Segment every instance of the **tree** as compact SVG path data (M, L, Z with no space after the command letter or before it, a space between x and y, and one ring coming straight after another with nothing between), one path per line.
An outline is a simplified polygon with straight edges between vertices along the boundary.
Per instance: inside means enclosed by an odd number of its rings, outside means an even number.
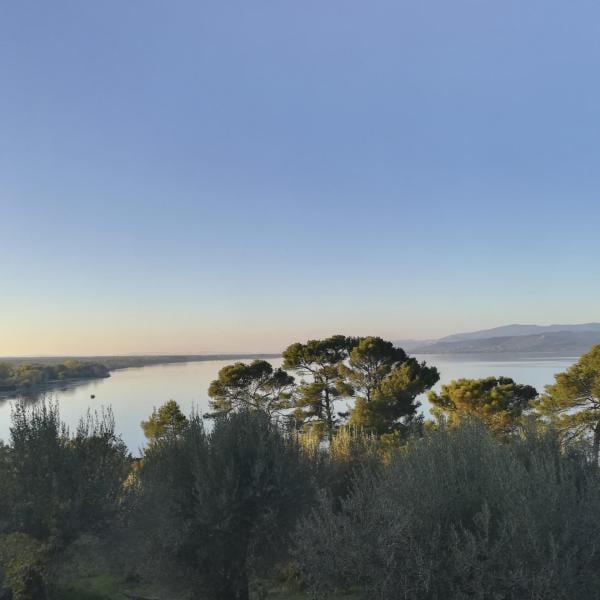
M99 413L88 411L86 415L80 419L74 435L70 437L68 446L69 452L69 477L63 485L69 490L70 516L69 526L75 534L81 531L97 531L109 525L119 511L123 485L131 466L131 458L125 444L119 435L115 433L115 420L111 409L102 408Z
M494 433L501 434L511 433L518 424L524 411L528 408L530 403L538 394L534 387L515 383L513 379L506 377L489 377L481 379L460 379L443 386L439 394L435 392L430 392L429 400L433 407L432 413L439 419L443 414L454 424L466 417L474 417L485 423Z
M144 522L137 528L144 533L140 538L141 544L158 563L158 570L152 562L155 573L169 573L166 564L173 568L173 574L192 584L197 597L210 597L222 600L249 600L249 576L275 561L280 560L292 533L294 524L312 491L306 459L295 436L284 435L265 412L243 410L216 418L211 435L205 432L201 419L192 416L189 426L179 438L165 438L147 449L139 476L138 492L142 495L132 516Z
M7 456L10 478L2 492L10 494L9 501L12 505L9 528L43 540L51 537L68 542L84 532L96 531L106 525L117 509L119 497L129 462L129 457L124 443L114 432L114 420L109 409L98 415L90 415L81 421L74 436L70 435L66 425L61 421L57 405L44 402L29 407L20 401L13 407L10 450Z
M294 383L294 378L280 368L276 369L268 362L264 360L255 360L249 364L239 362L226 366L219 371L218 378L211 383L208 392L211 398L210 405L213 412L206 415L213 418L233 411L246 410L262 410L271 416L291 407L291 394Z
M352 389L345 380L340 368L344 360L348 358L349 352L359 341L355 338L351 338L341 335L336 335L322 340L309 340L305 343L295 343L289 346L283 353L284 362L283 368L295 371L302 376L310 377L310 381L302 381L296 401L297 415L303 422L316 422L324 425L330 438L338 421L334 408L335 399L352 394Z
M13 369L10 364L6 363L0 363L0 390L4 387L9 385L14 374Z
M42 403L29 408L23 401L13 406L11 418L11 451L10 455L13 483L11 487L14 495L11 501L13 507L12 528L40 539L44 539L63 528L59 525L65 521L68 510L65 500L65 490L61 484L68 475L68 433L65 425L61 422L57 405Z
M13 502L15 497L14 490L14 472L12 466L12 449L0 439L0 482L2 482L2 492L0 495L0 531L6 529L6 524L10 523L12 516Z
M20 533L13 533L6 535L0 535L0 597L15 600L44 600L48 599L47 580L47 559L45 555L43 544L28 535Z
M180 435L188 424L188 418L182 413L178 403L174 400L170 400L158 409L154 408L151 417L146 421L142 421L141 425L145 436L149 441L154 442L160 439L167 437Z
M15 383L19 389L28 389L47 383L51 378L51 367L37 364L23 364L18 366L17 366L14 372L14 379Z
M378 337L369 336L361 339L352 349L349 355L349 367L342 367L344 373L352 385L355 391L369 403L372 399L373 393L394 367L406 361L408 357L402 348L397 348L390 342Z
M596 345L565 372L555 375L555 383L546 387L545 392L535 404L536 409L540 415L549 417L556 427L573 437L591 435L593 440L593 461L598 464L598 454L600 450L600 345Z
M415 416L419 404L416 400L417 396L431 388L439 379L439 373L435 367L428 367L424 362L420 363L414 358L408 357L404 351L379 337L367 337L361 339L350 353L348 366L342 366L342 370L352 385L356 396L355 404L350 413L350 424L378 434L391 433L400 429Z

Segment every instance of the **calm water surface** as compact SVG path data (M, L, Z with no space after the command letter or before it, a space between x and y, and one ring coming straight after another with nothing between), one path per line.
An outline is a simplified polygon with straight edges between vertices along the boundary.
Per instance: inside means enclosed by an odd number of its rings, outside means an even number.
M110 378L79 384L69 388L52 391L49 396L58 400L62 417L73 428L87 409L98 410L103 406L111 406L115 416L118 430L132 452L136 453L145 444L139 423L152 412L153 407L158 406L170 399L175 399L188 414L193 408L202 413L208 409L207 387L223 366L233 361L227 360L152 366L114 371ZM564 370L575 362L577 358L561 357L546 358L503 355L425 355L417 357L435 366L440 370L441 380L438 386L460 377L473 378L502 375L514 378L518 382L535 386L540 392L545 385L553 382L553 374ZM9 434L11 399L0 400L0 439L7 440ZM424 412L428 412L427 399L421 398ZM273 359L272 364L278 367L281 363L281 359Z

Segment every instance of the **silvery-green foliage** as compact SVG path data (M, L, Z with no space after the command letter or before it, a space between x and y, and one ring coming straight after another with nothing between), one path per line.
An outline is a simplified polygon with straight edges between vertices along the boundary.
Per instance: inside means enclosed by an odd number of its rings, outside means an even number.
M131 498L131 540L135 553L142 557L142 568L148 578L166 578L171 585L176 578L194 593L194 597L247 600L253 579L266 574L286 558L287 543L297 518L313 496L309 464L295 437L281 430L266 413L258 411L233 411L215 419L212 432L207 432L198 416L192 415L181 435L162 437L147 448Z
M366 598L403 598L409 600L555 600L600 597L599 561L600 503L597 474L577 449L562 451L551 433L530 432L523 438L504 443L494 439L482 425L468 424L452 430L441 430L414 442L393 457L388 467L378 474L365 472L355 480L353 489L337 511L332 509L330 499L322 498L316 511L299 528L296 555L307 583L314 593L325 596L339 589L356 589Z
M4 448L0 465L8 469L3 479L5 500L10 506L7 529L28 534L40 539L70 540L85 532L96 532L108 525L119 509L119 498L129 459L126 447L115 431L114 416L109 408L97 414L89 413L81 420L73 435L62 420L56 403L43 401L30 406L21 400L13 406L10 445Z

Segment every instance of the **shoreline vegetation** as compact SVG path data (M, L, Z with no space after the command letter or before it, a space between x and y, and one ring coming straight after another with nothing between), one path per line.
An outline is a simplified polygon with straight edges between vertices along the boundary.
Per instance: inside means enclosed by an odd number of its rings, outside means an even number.
M148 366L217 360L233 360L278 358L281 354L265 354L258 353L254 354L172 355L100 356L70 357L0 357L0 399L6 399L15 394L33 394L51 390L64 385L73 385L80 382L111 377L109 372L130 368L140 368Z
M29 364L35 364L49 366L60 364L70 361L75 361L81 363L97 363L103 365L110 371L128 368L134 368L155 365L175 363L196 362L218 360L242 360L252 358L279 358L282 353L220 353L218 354L182 354L148 355L101 355L79 356L42 356L20 357L0 357L0 364L4 363L14 366Z
M0 445L0 598L15 600L122 600L126 598L233 600L352 599L463 600L467 598L510 600L600 598L600 345L595 346L541 391L506 377L454 380L433 392L440 373L383 338L337 336L292 344L284 351L282 367L275 368L267 360L238 361L223 367L209 387L210 413L185 415L174 400L167 401L140 423L148 444L135 459L118 433L111 408L86 413L75 430L66 427L54 402L15 402L8 443ZM417 413L419 395L426 391L432 407L431 419ZM345 413L337 412L334 403L347 397L355 402ZM84 368L75 362L69 372Z
M43 364L36 362L28 362L17 364L12 364L8 362L0 362L0 395L19 393L31 393L54 387L58 385L93 379L108 378L110 374L109 370L105 365L95 362L85 362L71 359L53 364Z

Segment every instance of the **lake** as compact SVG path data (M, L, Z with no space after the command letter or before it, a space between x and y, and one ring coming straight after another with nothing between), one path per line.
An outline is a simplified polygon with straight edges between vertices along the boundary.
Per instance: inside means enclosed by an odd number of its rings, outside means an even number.
M73 428L87 409L98 410L103 406L111 406L115 416L118 430L132 452L137 453L145 442L139 423L148 417L154 407L159 406L169 399L175 399L187 414L194 408L203 414L208 408L207 387L224 365L231 364L231 359L150 366L113 371L110 378L79 383L63 389L56 389L46 395L59 401L62 418ZM479 378L494 375L511 377L520 383L534 385L540 392L545 385L554 382L553 375L564 370L576 361L578 357L540 357L517 355L425 355L416 357L438 367L441 377L438 386L458 378ZM9 435L11 399L0 400L0 439L7 440ZM421 398L424 412L428 412L427 398ZM272 359L272 364L278 367L281 363L281 359Z

